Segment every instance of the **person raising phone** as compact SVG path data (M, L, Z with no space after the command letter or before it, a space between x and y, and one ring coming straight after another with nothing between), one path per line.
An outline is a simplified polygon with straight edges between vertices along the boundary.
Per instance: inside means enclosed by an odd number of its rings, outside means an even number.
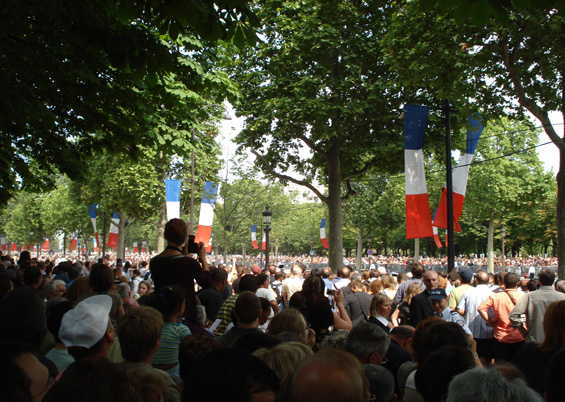
M205 248L203 243L196 244L188 241L188 227L183 220L175 218L168 221L165 228L164 236L167 241L167 247L163 252L151 259L150 265L151 276L155 284L154 288L158 289L168 285L177 285L183 288L185 295L185 323L190 329L190 324L197 325L197 318L196 299L194 285L194 280L203 288L208 288L212 285L211 275L207 261ZM197 253L200 262L187 255L193 251Z

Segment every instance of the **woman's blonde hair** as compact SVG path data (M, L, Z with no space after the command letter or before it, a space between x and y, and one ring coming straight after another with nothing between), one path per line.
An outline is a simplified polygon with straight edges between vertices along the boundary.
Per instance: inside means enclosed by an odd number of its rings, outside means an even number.
M380 278L382 282L385 289L395 289L397 288L397 284L394 278L391 274L382 274Z
M409 305L413 297L421 293L422 292L421 285L420 283L416 282L414 282L409 285L407 289L405 297L403 301Z
M383 285L380 279L375 279L371 281L369 287L371 294L378 294L383 291Z
M371 301L370 310L370 314L373 318L379 315L378 310L378 308L387 303L392 302L392 300L387 296L383 294L375 294L372 299Z

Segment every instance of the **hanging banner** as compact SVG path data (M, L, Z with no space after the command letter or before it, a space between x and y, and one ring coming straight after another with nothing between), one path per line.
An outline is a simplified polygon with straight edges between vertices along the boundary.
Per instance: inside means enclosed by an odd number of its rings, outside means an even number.
M322 219L321 221L320 228L320 236L321 242L325 250L329 248L329 244L327 240L326 233L326 219Z
M205 247L209 246L213 222L214 212L214 207L216 200L217 187L215 183L209 182L205 182L204 191L201 204L200 212L199 223L195 239L195 243L203 242Z
M181 184L181 180L165 180L166 199L167 217L168 220L175 218L180 218L180 202Z
M258 249L259 248L256 236L257 226L258 225L251 225L251 236L252 244L254 249Z
M120 221L119 216L116 212L113 212L113 217L110 224L110 230L107 242L107 247L116 248L118 243L119 225Z
M467 135L466 150L452 173L453 193L453 225L454 231L461 232L459 221L462 212L466 191L469 169L471 164L481 135L484 128L480 115L476 114L468 118L468 122L472 129L467 129ZM447 229L447 190L445 186L442 189L442 193L436 216L433 222L434 226Z
M146 252L147 240L142 240L142 253L145 253Z
M0 234L0 238L1 250L3 252L7 252L7 241L5 237L1 235Z
M266 234L267 233L263 232L262 237L261 246L261 250L266 250Z
M100 243L97 228L97 217L96 210L98 206L98 204L93 204L88 206L89 208L89 215L93 226L96 243L95 245L95 249L99 249Z
M138 244L137 242L133 242L133 251L134 253L138 253L139 249L138 248Z
M422 149L424 136L427 125L429 107L423 106L404 104L404 133L405 155L405 180L406 214L406 239L433 237L432 220L430 210L426 181Z

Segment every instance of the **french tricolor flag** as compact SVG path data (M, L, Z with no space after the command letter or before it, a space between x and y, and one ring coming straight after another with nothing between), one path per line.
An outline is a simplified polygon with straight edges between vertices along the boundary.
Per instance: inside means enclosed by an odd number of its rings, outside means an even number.
M465 154L461 158L457 166L453 171L452 175L453 191L453 211L454 219L453 221L454 231L461 232L460 226L458 222L462 212L465 196L470 164L471 164L481 135L483 130L482 119L479 115L468 117L468 123L471 128L467 130L467 138ZM443 186L440 202L433 223L434 226L447 229L447 189Z
M49 250L49 240L47 239L43 242L42 247L42 249L45 250Z
M165 180L166 199L167 217L168 220L175 218L180 218L180 202L181 184L181 180Z
M138 242L133 242L133 251L134 253L138 253L139 251L138 246Z
M15 243L11 243L11 251L18 251L17 248L17 244Z
M90 216L94 231L95 239L96 240L95 249L99 248L100 244L99 238L97 230L97 225L96 220L97 222L97 216L96 211L98 204L92 204L94 205L89 205L89 216Z
M263 232L262 237L261 246L261 250L266 250L266 234L267 233Z
M93 238L93 247L95 251L98 251L98 246L97 239L95 238Z
M320 228L320 236L321 242L325 250L329 248L329 244L327 240L326 233L326 219L322 219L321 221Z
M204 193L202 200L200 211L199 224L195 238L195 243L203 242L205 247L209 246L213 222L214 212L214 207L216 200L216 194L217 188L215 183L209 182L205 182Z
M1 250L3 252L7 252L7 242L5 237L1 235L0 234L0 238Z
M438 228L435 226L433 226L433 236L435 243L438 248L442 248L443 246L440 239L439 240L439 235ZM437 207L434 211L434 213L432 219L436 219L435 218L437 211Z
M429 204L422 150L423 140L426 129L429 109L425 106L404 104L405 170L406 204L406 238L409 239L429 237L433 237L432 221Z
M252 244L254 249L258 249L259 248L256 236L257 226L258 225L251 225L251 236Z
M72 239L71 242L71 249L73 252L76 248L77 244L77 239L75 238L76 239Z
M119 215L115 212L113 212L113 217L110 224L110 230L107 243L107 247L109 247L116 248L118 243L119 226L120 220Z

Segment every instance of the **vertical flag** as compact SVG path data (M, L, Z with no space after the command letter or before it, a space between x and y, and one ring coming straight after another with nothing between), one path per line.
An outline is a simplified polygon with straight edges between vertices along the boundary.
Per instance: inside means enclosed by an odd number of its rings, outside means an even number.
M435 226L433 226L433 236L435 243L438 248L442 248L443 246L439 238L438 228ZM435 218L437 211L437 207L434 211L434 213L432 219L436 219Z
M322 219L321 221L320 228L320 236L321 242L325 250L329 248L329 244L326 237L326 219Z
M406 239L429 237L433 236L432 222L428 197L422 150L423 140L427 125L428 111L428 107L423 106L404 104L404 132L405 154L406 230Z
M180 203L181 181L179 180L165 180L166 199L167 215L168 220L175 218L180 218Z
M93 247L96 252L98 251L97 239L95 238L93 238Z
M133 242L133 251L134 253L138 253L139 249L138 248L138 244L137 242Z
M22 246L22 250L24 251L28 251L29 246L26 244Z
M94 233L96 242L95 245L95 249L98 249L100 244L99 238L97 230L97 226L96 222L97 220L97 216L96 211L98 204L91 204L93 205L89 205L89 214L94 229Z
M473 159L481 134L483 130L482 119L478 114L468 117L468 122L471 128L467 130L466 152L461 158L457 167L452 171L453 193L453 199L454 231L461 232L460 226L458 222L462 212L466 191L469 169L471 163ZM438 212L434 220L433 225L442 228L447 228L447 189L443 186L440 202L438 208Z
M205 182L204 192L201 204L198 229L195 238L196 243L203 242L206 248L209 245L213 222L214 212L214 205L216 201L216 195L217 187L215 183L209 182Z
M18 251L17 248L17 244L15 243L11 243L11 249L12 253L14 251Z
M47 239L43 242L42 247L42 249L45 250L49 250L49 240Z
M119 230L119 226L118 226L120 222L119 216L114 210L112 219L110 225L110 230L107 243L107 247L117 248Z
M251 225L251 238L254 250L259 248L256 236L257 226L258 225Z
M147 240L142 240L142 253L145 253L146 252Z
M0 234L0 238L1 250L3 252L7 252L7 242L5 237L1 235Z
M261 250L266 250L266 234L264 231L262 235L261 246Z
M72 239L71 242L71 251L74 251L76 249L77 243L77 239Z

